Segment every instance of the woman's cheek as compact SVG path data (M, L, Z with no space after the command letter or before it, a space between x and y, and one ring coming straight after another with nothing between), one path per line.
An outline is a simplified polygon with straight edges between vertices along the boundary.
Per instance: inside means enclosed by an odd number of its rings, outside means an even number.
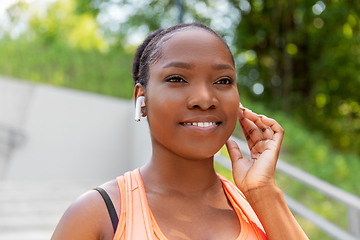
M234 93L228 95L227 101L226 101L229 107L229 115L231 115L231 119L236 123L238 115L239 107L239 103L240 99L237 91L232 92Z
M175 121L176 109L179 109L179 107L176 100L169 98L164 94L158 93L158 97L153 98L149 95L149 106L147 114L150 130L151 132L156 133L162 133L170 130L166 128L170 128Z

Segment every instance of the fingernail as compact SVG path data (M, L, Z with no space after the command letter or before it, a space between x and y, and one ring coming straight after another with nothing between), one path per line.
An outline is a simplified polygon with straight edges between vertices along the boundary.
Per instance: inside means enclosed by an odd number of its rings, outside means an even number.
M239 106L241 110L245 111L245 109L241 103L239 101Z

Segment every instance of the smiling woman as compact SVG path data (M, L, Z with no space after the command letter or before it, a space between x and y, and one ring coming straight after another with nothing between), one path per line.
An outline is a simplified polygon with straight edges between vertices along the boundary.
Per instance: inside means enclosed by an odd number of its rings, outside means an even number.
M227 45L215 32L200 23L177 25L164 30L158 30L148 36L136 52L133 67L133 76L135 85L134 98L145 98L144 102L136 101L142 116L147 116L152 144L152 156L146 165L103 185L95 191L90 191L82 196L71 205L60 221L52 239L137 239L221 239L308 239L288 209L281 192L276 186L274 180L274 171L284 131L277 122L264 116L260 116L241 106L236 83L236 74L233 58ZM215 172L213 161L214 154L226 143L233 166L234 184ZM234 130L238 116L251 152L251 159L244 159L235 142L227 140Z

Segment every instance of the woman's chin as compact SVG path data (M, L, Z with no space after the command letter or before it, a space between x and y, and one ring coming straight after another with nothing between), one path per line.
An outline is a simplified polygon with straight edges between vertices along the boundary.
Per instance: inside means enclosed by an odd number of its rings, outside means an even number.
M219 146L221 147L215 148L214 147L214 146L209 147L197 148L187 149L186 151L182 151L178 152L178 156L179 155L186 159L200 161L198 160L202 160L213 159L214 155L220 150L223 145Z

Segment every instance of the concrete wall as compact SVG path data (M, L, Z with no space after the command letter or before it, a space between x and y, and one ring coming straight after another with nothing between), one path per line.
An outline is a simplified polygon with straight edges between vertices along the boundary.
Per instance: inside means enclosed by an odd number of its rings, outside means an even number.
M146 118L139 123L134 122L134 101L120 99L84 92L1 77L0 82L0 126L8 126L24 134L23 140L19 146L10 150L6 155L3 150L0 168L2 168L2 180L77 180L98 179L109 180L128 171L146 163L151 154L150 139ZM141 149L135 145L135 140L141 142Z

